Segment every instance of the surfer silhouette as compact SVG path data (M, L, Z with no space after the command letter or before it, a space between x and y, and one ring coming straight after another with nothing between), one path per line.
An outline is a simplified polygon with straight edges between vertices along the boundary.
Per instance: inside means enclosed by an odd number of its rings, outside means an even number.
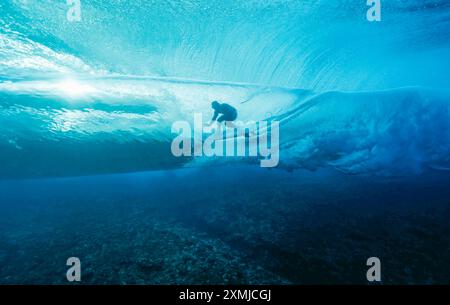
M214 115L211 121L212 122L217 121L218 123L235 121L237 117L237 110L229 104L223 103L222 104L216 101L212 101L212 107L214 110Z
M212 119L210 125L217 121L218 125L218 132L220 133L221 127L221 123L224 121L227 127L235 128L235 126L233 122L237 119L237 110L233 107L230 105L226 103L220 103L217 101L213 101L211 105L214 110L214 114Z

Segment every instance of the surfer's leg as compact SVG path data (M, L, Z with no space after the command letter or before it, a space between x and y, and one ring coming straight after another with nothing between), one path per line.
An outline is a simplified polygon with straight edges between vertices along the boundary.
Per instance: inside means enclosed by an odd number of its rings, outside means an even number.
M217 122L218 124L217 131L216 135L220 138L222 138L222 122L226 121L226 115L222 115L218 117Z
M220 124L225 121L227 120L227 119L226 115L221 115L217 118L217 122Z
M223 138L222 129L222 124L221 122L217 122L217 126L215 136L216 140L219 140Z
M230 128L236 128L236 126L233 121L237 118L237 116L233 114L225 114L221 116L220 116L217 121L220 123L225 122L225 127Z

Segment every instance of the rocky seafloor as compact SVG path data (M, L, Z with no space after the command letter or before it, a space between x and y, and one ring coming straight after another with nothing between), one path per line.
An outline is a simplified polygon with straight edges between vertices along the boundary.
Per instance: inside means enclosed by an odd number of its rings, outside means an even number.
M364 177L330 173L300 171L289 173L283 171L227 167L205 170L193 170L92 177L5 181L0 181L0 284L66 284L67 257L79 257L82 264L82 284L366 284L367 258L375 256L382 260L382 284L415 284L450 283L450 197L449 178L445 175L405 179Z

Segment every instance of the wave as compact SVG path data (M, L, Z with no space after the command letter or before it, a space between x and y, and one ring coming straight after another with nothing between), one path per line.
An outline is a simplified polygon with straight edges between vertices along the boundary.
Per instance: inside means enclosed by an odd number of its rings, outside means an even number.
M209 165L213 163L255 162L259 160L218 158L174 158L170 152L172 122L180 120L192 121L194 112L211 117L210 101L220 99L236 106L241 121L279 120L280 124L280 167L315 169L329 167L351 174L403 175L418 174L426 170L448 171L450 164L449 104L450 36L450 4L443 0L411 1L394 0L383 4L383 23L370 23L365 19L367 7L365 1L301 1L219 0L119 1L82 0L82 22L69 22L66 18L67 4L48 0L8 0L0 2L0 178L85 175Z
M97 174L208 165L212 162L226 163L251 162L255 160L220 157L176 158L171 155L170 146L175 135L171 131L172 123L179 120L193 121L193 113L202 113L205 118L211 117L210 103L212 99L227 101L238 109L240 121L276 120L280 122L280 167L316 169L323 167L332 167L347 173L359 174L404 175L421 172L431 168L445 170L450 163L450 90L407 88L386 91L353 93L337 92L316 93L312 91L274 87L263 87L245 84L217 83L171 79L112 77L71 80L41 80L0 83L0 158L4 161L0 169L0 177L22 177Z
M270 1L260 0L184 0L150 1L146 0L118 1L82 0L81 22L69 22L66 17L68 7L64 1L42 0L27 1L19 0L3 0L0 7L0 76L10 77L30 72L39 74L57 72L98 73L163 77L180 77L205 80L255 83L284 87L305 88L321 92L337 90L354 91L370 91L409 86L449 87L450 53L450 5L447 0L393 0L383 3L382 22L372 24L366 20L367 1L285 0Z

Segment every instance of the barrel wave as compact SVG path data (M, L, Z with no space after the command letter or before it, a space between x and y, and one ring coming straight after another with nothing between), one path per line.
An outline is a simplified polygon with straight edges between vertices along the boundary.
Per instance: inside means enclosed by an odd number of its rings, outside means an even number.
M227 101L239 110L239 119L245 121L280 120L280 167L289 170L300 168L312 170L330 167L349 174L398 175L420 174L426 171L448 171L450 167L450 18L450 4L446 1L390 1L384 5L385 17L381 23L369 23L366 18L367 7L355 1L217 1L196 0L176 1L82 1L82 22L69 22L66 17L67 6L65 2L6 0L0 6L0 177L11 178L88 175L200 166L225 160L202 160L198 158L174 158L170 152L171 124L178 120L191 120L194 112L211 117L210 101L215 100ZM229 159L225 163L254 162L250 160Z
M403 284L450 284L450 0L4 0L0 0L0 285L35 284L128 284L225 285L292 284ZM213 115L212 101L224 102L236 108L239 133L218 139L204 128ZM381 5L375 22L369 13L379 1ZM244 140L248 147L221 145ZM185 288L164 297L184 299L179 292ZM232 108L225 106L231 120L236 114ZM202 144L214 143L214 154ZM225 146L226 156L216 154Z

